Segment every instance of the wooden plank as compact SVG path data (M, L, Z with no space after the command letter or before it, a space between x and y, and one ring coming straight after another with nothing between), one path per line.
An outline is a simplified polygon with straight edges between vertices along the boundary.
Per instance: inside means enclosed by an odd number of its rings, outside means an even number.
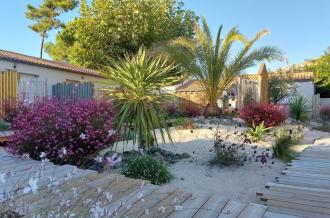
M326 196L330 195L330 190L324 189L315 188L307 187L296 186L292 185L288 185L276 183L267 183L266 187L270 189L271 190L277 190L281 191L282 190L287 192L300 193L305 194L303 193L311 194L319 196Z
M217 217L225 206L229 200L229 199L226 198L222 196L217 196L213 195L197 212L193 217L196 218L215 217Z
M105 209L117 217L120 217L125 211L127 207L131 207L131 206L139 201L144 201L145 197L151 194L158 189L158 186L150 184L145 184L145 185L135 192L132 192L125 196L115 201L112 201L109 205L105 206Z
M290 216L302 218L328 218L330 217L326 214L323 214L316 212L317 213L308 211L293 209L294 208L289 208L276 206L273 206L269 207L268 211L271 212L282 214L285 214L290 217L287 218L291 218Z
M249 203L237 217L238 218L262 218L264 215L268 207L267 206L253 203Z
M330 209L328 208L324 208L320 207L301 204L293 202L284 202L276 200L267 200L267 204L271 206L276 206L280 207L289 208L297 210L306 211L316 213L325 214L329 216L330 214Z
M306 180L308 179L300 180L288 179L284 178L280 178L279 180L278 178L278 183L285 184L301 186L316 188L325 189L330 189L330 183L324 182L317 182L317 180Z
M282 174L285 175L298 176L306 178L317 178L326 179L330 179L330 175L315 174L306 172L296 172L288 170L286 170L282 171Z
M295 172L305 172L315 174L330 175L330 172L326 171L312 169L300 168L295 168L289 167L291 168L286 168L286 170L294 171Z
M102 202L102 201L106 200L106 198L103 193L108 192L112 194L112 201L116 201L122 197L136 190L138 190L141 185L143 181L134 179L124 178L119 180L117 179L110 182L109 180L105 185L94 187L96 188L89 190L81 196L81 198L77 200L73 207L70 207L70 211L76 214L81 217L85 217L85 214L89 214L89 209L91 208L92 204L98 201ZM93 199L93 203L92 201L89 205L83 205L83 200L86 199ZM100 188L101 186L101 192L98 192L97 189Z
M267 211L266 212L263 217L264 218L302 218L297 216L285 214L273 212Z
M88 205L82 205L84 200L87 198L90 198L96 201L101 194L102 193L98 193L97 188L103 188L113 183L112 182L120 180L120 182L124 181L124 178L111 175L105 175L105 176L79 187L77 190L77 197L70 199L70 204L69 208L72 213L79 214L80 210L89 209ZM55 196L46 195L45 198L42 196L31 204L29 205L34 208L28 215L33 215L40 214L42 218L43 216L47 216L45 208L55 208L59 207L62 209L64 208L60 206L61 201L65 199L59 198L55 198ZM73 193L70 189L65 192L66 196L73 194Z
M295 192L284 190L277 190L272 189L268 190L263 190L260 194L258 191L257 196L262 196L259 198L264 199L270 199L272 198L267 196L275 195L282 196L286 198L290 198L307 200L324 202L326 203L330 203L330 196L325 194L323 195L314 194L313 192Z
M181 203L191 197L191 194L178 190L176 190L173 194L168 197L164 199L159 202L149 210L149 214L144 214L140 217L142 218L157 217L166 217L170 214L175 210L175 206L181 206Z
M237 201L231 200L229 200L225 206L221 211L218 217L219 218L235 218L248 206L245 204Z
M139 201L135 203L122 214L121 217L131 217L133 218L142 216L145 214L150 214L150 208L152 208L156 205L161 201L167 198L168 198L178 190L176 189L172 190L174 189L164 188L163 187L158 189L150 195L146 196L143 201Z
M330 200L328 196L327 198L323 197L313 196L292 194L293 193L287 193L271 191L267 191L262 193L261 199L265 200L266 202L269 200L275 200L285 202L293 202L299 204L313 206L319 207L328 208L330 209Z
M195 214L196 214L199 209L209 200L211 196L209 195L203 195L201 196L193 196L191 197L186 201L182 204L182 210L173 211L170 215L169 217L174 218L191 217Z

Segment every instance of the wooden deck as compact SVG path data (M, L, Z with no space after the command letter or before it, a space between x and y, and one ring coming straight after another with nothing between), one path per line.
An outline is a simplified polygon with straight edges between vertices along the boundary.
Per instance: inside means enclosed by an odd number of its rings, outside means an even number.
M260 218L264 216L268 206L251 203L247 204L239 202L220 196L212 195L196 196L178 189L152 185L145 181L141 180L127 178L121 175L105 173L101 174L88 170L81 170L69 165L58 166L48 163L43 166L37 161L20 159L9 156L0 150L0 173L6 173L10 171L11 175L7 180L5 185L1 184L0 193L8 193L19 190L18 183L22 188L28 186L29 177L38 177L38 189L36 193L18 194L14 205L2 204L1 210L14 208L26 217L33 217L37 215L41 217L47 217L47 213L54 211L61 214L61 217L69 217L69 213L75 217L95 217L90 210L93 207L96 211L103 207L103 215L98 217L167 217L179 218L186 217L206 218L211 217L232 218L236 217L241 218ZM57 178L55 182L53 178Z
M264 217L281 217L285 218L296 217L321 218L330 217L330 145L314 145L304 150L297 159L288 164L280 177L276 178L276 183L269 183L266 185L266 189L257 194L269 207Z

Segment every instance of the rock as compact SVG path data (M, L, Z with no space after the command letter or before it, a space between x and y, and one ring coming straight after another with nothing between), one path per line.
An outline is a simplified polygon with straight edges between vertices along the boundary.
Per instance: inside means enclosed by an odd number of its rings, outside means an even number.
M181 159L191 158L191 155L188 153L185 152L181 154Z

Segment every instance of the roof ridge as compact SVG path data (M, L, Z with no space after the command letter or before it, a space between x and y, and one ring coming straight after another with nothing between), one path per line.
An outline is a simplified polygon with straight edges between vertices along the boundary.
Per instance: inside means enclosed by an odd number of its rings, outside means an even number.
M29 55L19 53L2 49L0 49L0 59L16 62L21 62L21 63L37 65L42 67L51 68L77 73L98 77L102 77L98 71L93 69L78 66L68 63L46 59L41 58Z

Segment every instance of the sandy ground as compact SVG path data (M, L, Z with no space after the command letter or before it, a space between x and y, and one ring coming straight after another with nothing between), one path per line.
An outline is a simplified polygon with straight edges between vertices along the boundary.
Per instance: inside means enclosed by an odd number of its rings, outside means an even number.
M182 160L174 164L169 165L169 169L175 178L166 186L177 187L181 189L199 195L210 194L216 194L220 195L243 202L259 202L256 196L256 192L261 190L267 182L271 182L275 181L275 177L280 175L286 164L278 160L269 159L268 163L264 165L254 160L246 162L244 166L221 167L215 166L210 166L209 162L215 155L213 151L214 135L216 131L216 126L208 125L202 128L194 129L192 133L191 130L178 130L172 129L171 132L172 137L175 141L173 145L169 143L163 144L159 144L161 148L169 150L176 153L188 152L192 157L191 158ZM305 129L304 130L305 137L301 145L294 146L296 151L301 151L308 146L313 144L313 140L330 135L327 133ZM268 151L271 155L271 142L269 138L264 139L266 140L250 145L246 145L245 152L251 156L253 151L250 147L258 145L257 154ZM228 126L221 126L218 130L224 137L228 132L231 137L226 140L229 142L241 142L233 132L243 132L245 128L236 128ZM118 144L117 151L132 150L132 143L126 144Z

